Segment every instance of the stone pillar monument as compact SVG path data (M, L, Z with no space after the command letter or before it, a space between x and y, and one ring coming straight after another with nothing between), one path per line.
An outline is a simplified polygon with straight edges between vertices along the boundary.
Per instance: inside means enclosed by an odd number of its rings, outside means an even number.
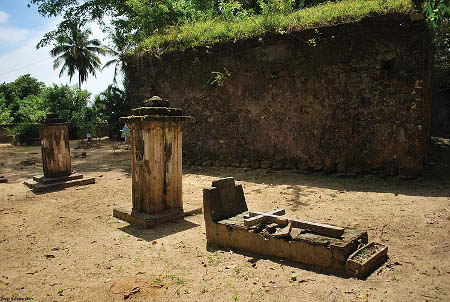
M40 192L66 188L67 187L95 183L95 178L83 178L83 174L73 173L71 167L71 163L68 128L69 124L67 120L59 118L58 114L47 114L46 118L43 119L39 127L39 132L41 139L41 148L43 169L44 175L35 176L31 179L23 182L35 192Z
M69 140L68 126L69 124L67 120L59 118L58 114L48 114L46 118L42 122L39 128L39 134L41 138L41 148L43 169L45 177L50 178L64 177L72 174Z
M113 212L114 217L145 227L151 227L155 225L182 218L190 214L201 213L201 207L187 211L183 210L182 193L182 128L192 117L184 116L181 109L169 107L169 102L155 96L144 102L144 106L132 110L132 116L120 118L131 129L132 169L132 209L116 208Z

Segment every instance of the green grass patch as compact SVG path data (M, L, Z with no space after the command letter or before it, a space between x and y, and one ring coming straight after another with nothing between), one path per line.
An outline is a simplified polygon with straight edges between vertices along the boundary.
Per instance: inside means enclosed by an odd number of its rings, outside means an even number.
M157 55L173 51L179 51L198 46L216 44L214 43L237 41L264 35L268 33L278 33L282 34L294 31L298 31L344 23L356 22L366 17L391 13L402 13L407 14L412 12L413 8L411 0L344 0L339 2L328 2L317 6L296 11L289 14L279 14L257 15L238 20L226 21L218 19L208 19L165 28L163 32L155 34L140 43L138 51L148 52Z

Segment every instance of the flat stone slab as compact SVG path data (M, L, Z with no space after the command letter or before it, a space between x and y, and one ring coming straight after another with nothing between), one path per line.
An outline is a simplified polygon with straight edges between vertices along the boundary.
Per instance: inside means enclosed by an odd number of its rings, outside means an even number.
M78 179L82 179L83 177L83 175L78 173L74 173L68 176L67 176L52 178L44 177L46 176L42 175L33 176L33 180L39 183L44 184L49 184L56 183L65 182Z
M202 213L202 207L188 207L184 209L174 209L153 214L149 214L133 210L130 208L117 208L113 209L113 217L126 221L131 224L137 225L146 228L151 228L155 226L178 220L183 219L184 217Z
M340 238L312 233L302 229L289 226L291 225L278 227L274 233L266 232L270 228L272 224L262 224L250 227L245 225L244 220L250 215L247 211L232 217L215 222L207 221L207 236L208 242L228 248L234 248L239 250L246 251L268 256L273 256L287 259L304 264L318 266L342 271L346 271L346 262L350 255L356 251L361 244L367 244L368 240L368 236L366 231L356 229L344 228L344 232Z
M34 179L41 180L40 176L33 177L33 179L30 179L23 182L28 187L34 191L32 192L40 193L52 191L59 190L70 187L77 186L86 185L95 183L95 178L84 178L81 174L77 174L75 179L71 179L66 181L62 180L66 178L65 177L52 179L46 178L45 177L46 183L43 183ZM80 176L81 175L81 179Z

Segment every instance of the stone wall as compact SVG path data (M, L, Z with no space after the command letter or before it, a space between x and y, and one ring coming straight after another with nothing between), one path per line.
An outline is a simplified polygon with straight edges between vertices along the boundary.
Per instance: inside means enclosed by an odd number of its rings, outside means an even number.
M183 108L185 113L192 115L197 120L185 128L183 142L183 156L186 163L222 166L326 170L346 173L377 172L393 175L407 175L418 174L422 171L427 152L427 142L429 138L431 110L431 54L429 46L429 34L422 20L411 21L410 16L397 14L368 18L356 23L345 24L298 32L274 34L242 41L218 44L155 57L148 54L126 56L126 71L131 83L131 95L134 107L141 105L144 99L157 95L170 100L172 106Z

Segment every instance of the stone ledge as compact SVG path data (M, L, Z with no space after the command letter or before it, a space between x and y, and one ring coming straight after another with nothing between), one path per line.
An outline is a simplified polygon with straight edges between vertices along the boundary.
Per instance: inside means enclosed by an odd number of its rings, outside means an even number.
M81 174L81 178L68 180L64 181L65 177L52 179L46 178L47 183L37 182L34 178L40 179L40 176L36 176L31 179L24 181L24 184L31 189L36 193L40 193L52 191L59 190L70 187L77 186L86 185L95 183L95 178L82 178L83 176ZM78 175L75 177L79 177Z
M33 176L33 180L39 183L46 184L50 184L54 183L65 182L78 179L82 179L83 177L83 175L78 173L73 173L73 174L66 176L51 178L46 177L43 175L41 175Z

